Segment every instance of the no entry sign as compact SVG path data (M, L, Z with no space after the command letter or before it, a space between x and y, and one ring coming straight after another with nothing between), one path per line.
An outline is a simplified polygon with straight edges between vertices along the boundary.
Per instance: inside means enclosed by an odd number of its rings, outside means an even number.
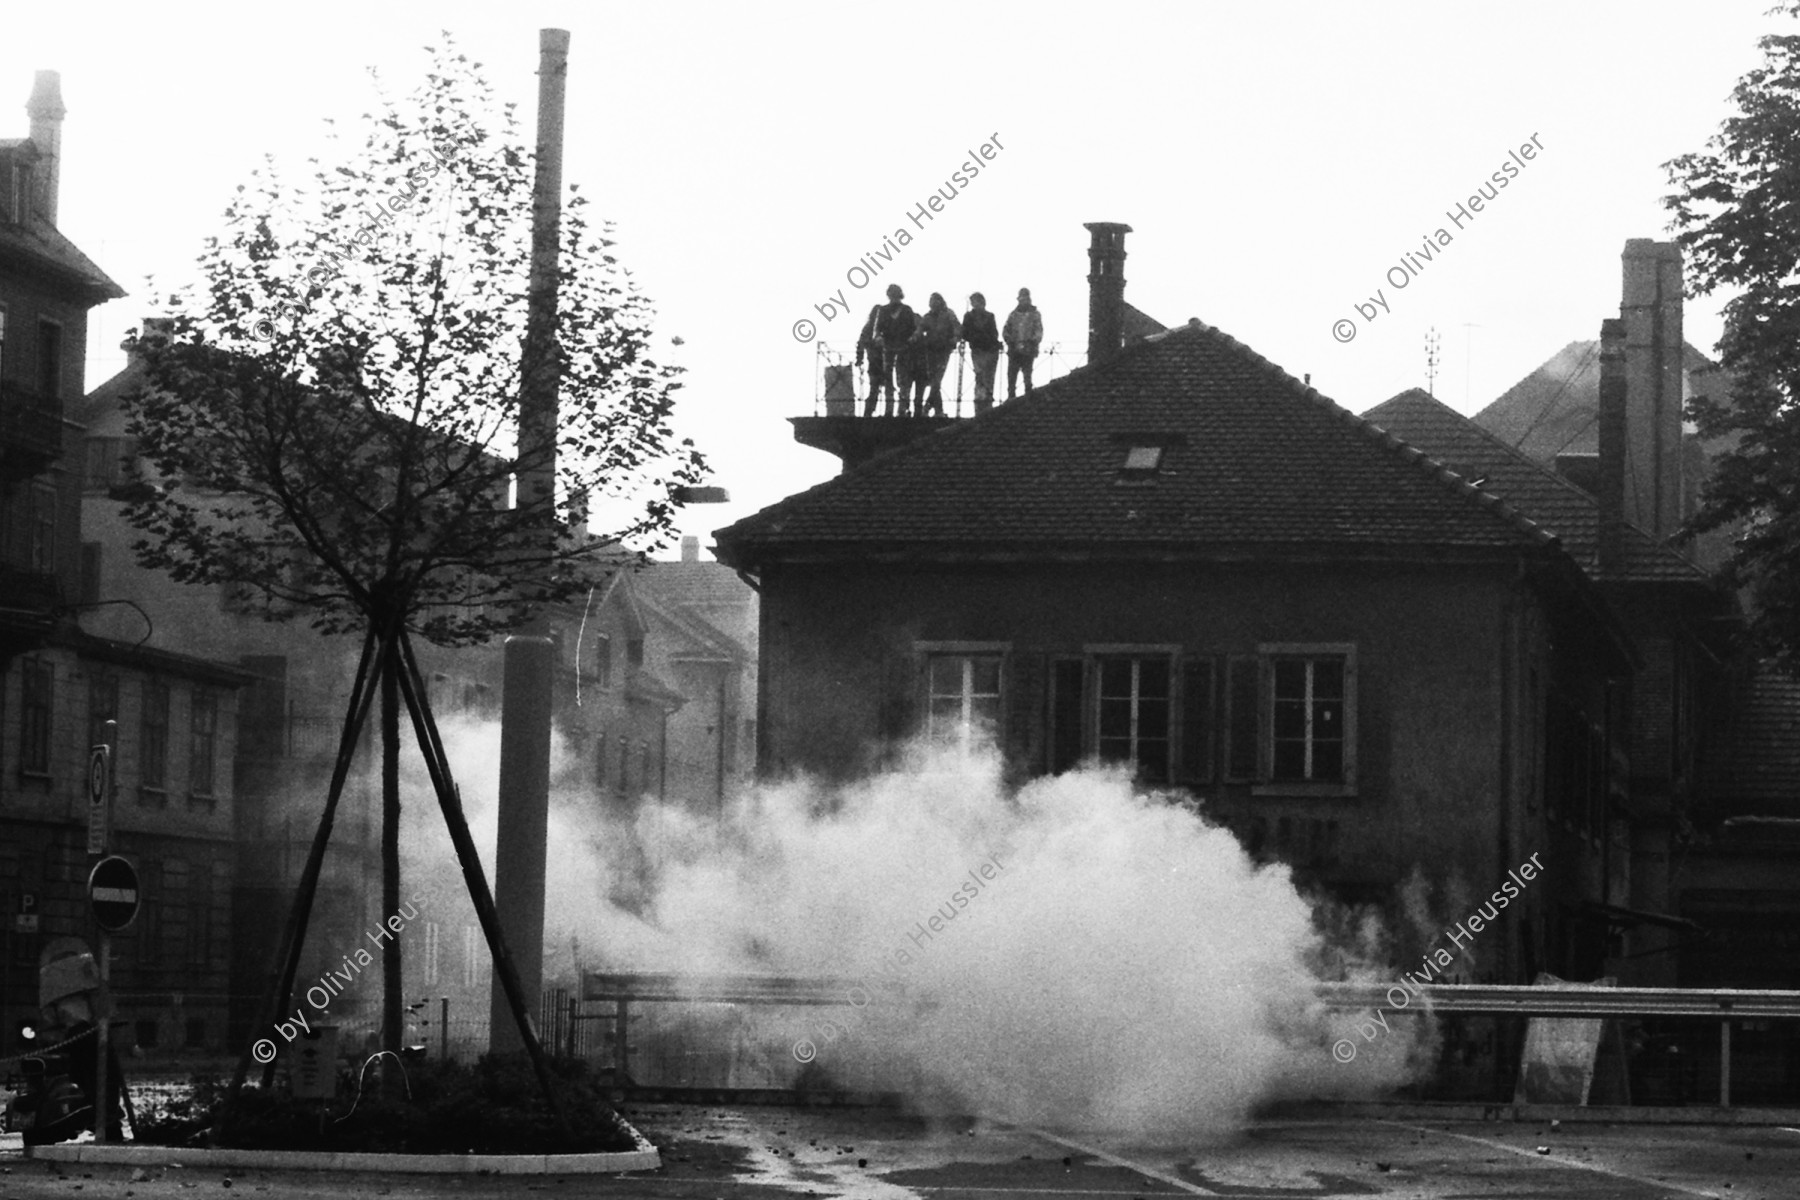
M97 863L90 874L88 889L91 907L97 924L108 933L117 933L128 927L137 915L140 904L139 878L135 868L124 858L110 855Z

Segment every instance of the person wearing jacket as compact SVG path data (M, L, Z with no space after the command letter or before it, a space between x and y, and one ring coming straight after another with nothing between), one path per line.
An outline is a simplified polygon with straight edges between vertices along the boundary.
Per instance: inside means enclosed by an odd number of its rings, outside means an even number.
M867 359L869 389L864 412L865 417L873 417L883 382L888 376L884 349L875 332L878 319L884 307L877 303L871 310L857 342L856 364L862 366Z
M1006 320L1003 333L1008 355L1008 400L1016 399L1016 386L1019 375L1023 372L1026 395L1032 391L1032 364L1038 352L1043 333L1042 321L1038 310L1032 305L1029 290L1022 288L1018 294L1018 305Z
M993 401L993 388L1001 343L995 316L985 308L985 296L978 292L969 296L971 307L962 318L962 335L970 350L974 375L974 404L977 415L989 411Z
M942 296L935 292L930 295L927 313L920 320L925 336L925 377L921 382L929 385L929 393L921 399L920 415L931 413L940 417L944 415L941 391L941 384L949 361L961 337L961 324Z
M884 360L883 380L886 390L886 415L895 416L895 389L897 384L902 390L900 415L907 415L910 406L908 394L912 382L908 368L910 361L902 362L903 354L917 330L917 317L913 310L903 302L904 292L898 284L887 287L888 304L881 308L875 319L874 335L882 348Z

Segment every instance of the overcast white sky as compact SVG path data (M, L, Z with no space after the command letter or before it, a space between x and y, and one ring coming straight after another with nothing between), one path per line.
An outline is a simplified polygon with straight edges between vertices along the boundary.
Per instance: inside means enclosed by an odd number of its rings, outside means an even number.
M1085 347L1087 220L1128 222L1127 299L1170 325L1198 315L1356 411L1424 381L1423 338L1434 325L1443 337L1438 395L1472 413L1618 308L1620 252L1627 237L1666 237L1663 163L1716 131L1737 77L1754 63L1770 0L1493 5L1293 3L891 5L315 2L280 6L163 2L15 6L0 44L0 136L23 136L33 70L60 69L66 104L60 226L132 294L94 312L89 388L120 367L119 338L153 307L144 279L181 280L235 187L267 153L296 166L321 147L324 117L350 118L370 104L369 65L403 94L419 79L437 31L448 28L532 125L538 28L571 30L566 171L618 225L622 256L684 347L683 427L705 448L733 504L687 510L682 532L702 534L837 472L837 459L794 444L786 418L813 411L814 348L794 340L793 323L810 316L824 341L851 346L855 317L824 321L812 306L841 289L863 313L890 280L918 307L939 290L960 310L973 289L1004 313L1019 286L1031 287L1052 341ZM904 215L945 182L971 149L997 133L1004 150L937 219L918 231ZM1534 134L1542 154L1461 231L1443 216ZM915 238L874 285L857 294L844 272L903 225ZM1440 226L1455 239L1401 292L1383 274ZM1718 335L1718 297L1690 302L1687 339L1709 352ZM1380 287L1390 308L1367 323L1352 308ZM1354 342L1333 340L1338 319L1356 322Z

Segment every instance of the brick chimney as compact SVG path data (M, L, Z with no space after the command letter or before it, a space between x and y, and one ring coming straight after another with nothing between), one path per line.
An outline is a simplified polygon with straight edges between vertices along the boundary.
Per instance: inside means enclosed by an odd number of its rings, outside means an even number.
M1623 498L1626 518L1660 540L1677 532L1684 517L1685 487L1682 446L1683 358L1683 271L1680 251L1674 243L1630 238L1623 253L1623 293L1620 314L1623 321L1627 403L1624 448L1625 477Z
M1598 427L1599 448L1597 497L1599 502L1598 554L1601 576L1617 576L1623 564L1623 530L1626 490L1626 458L1628 426L1628 389L1625 346L1626 338L1625 322L1620 319L1606 319L1601 322Z
M684 535L681 541L681 561L685 563L696 563L700 561L699 536L691 535Z
M36 73L34 88L26 107L30 120L30 140L40 156L34 171L35 201L38 213L54 227L57 218L60 166L61 124L66 111L61 96L59 71L41 70Z
M1093 366L1103 363L1119 353L1123 341L1125 236L1132 231L1130 226L1120 223L1097 222L1084 224L1091 234L1090 248L1088 365Z

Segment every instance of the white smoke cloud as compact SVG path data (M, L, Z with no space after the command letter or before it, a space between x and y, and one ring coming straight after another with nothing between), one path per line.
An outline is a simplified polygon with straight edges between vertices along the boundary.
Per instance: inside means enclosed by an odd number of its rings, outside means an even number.
M1285 1096L1368 1094L1404 1082L1431 1052L1429 1033L1415 1018L1390 1017L1379 1037L1357 1036L1357 1017L1324 1012L1313 992L1321 971L1384 980L1394 971L1367 958L1387 941L1364 916L1349 939L1330 937L1284 866L1255 864L1229 831L1166 798L1140 794L1119 771L1085 769L1007 789L996 757L917 750L902 767L838 789L803 781L751 790L720 819L644 801L630 826L609 822L597 798L575 786L559 757L550 835L547 972L576 937L587 968L850 977L864 982L873 1003L801 1014L801 1033L825 1026L814 1071L990 1117L1144 1136L1220 1133L1237 1127L1257 1105ZM446 738L483 855L492 847L497 730L447 721ZM739 1013L705 1027L764 1042L762 1066L792 1077L799 1065L783 1061L797 1026L767 1013ZM409 870L454 874L447 838L409 835ZM1331 1043L1348 1035L1361 1051L1352 1065L1332 1061ZM407 807L416 817L430 797L415 791Z

